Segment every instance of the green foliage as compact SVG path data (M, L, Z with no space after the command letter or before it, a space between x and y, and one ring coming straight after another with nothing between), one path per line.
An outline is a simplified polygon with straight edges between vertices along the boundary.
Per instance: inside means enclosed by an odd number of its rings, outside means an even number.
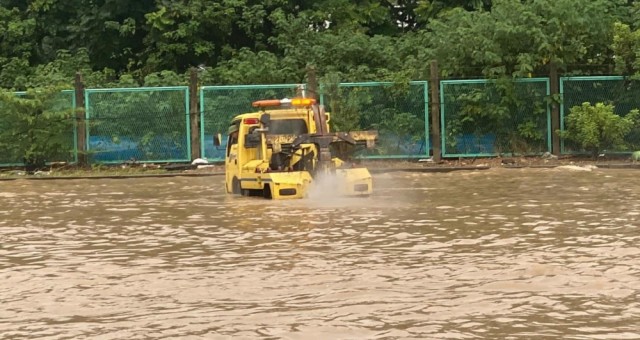
M515 152L526 154L539 153L546 150L547 108L545 99L546 91L546 83L539 81L514 81L508 78L502 78L495 81L471 83L459 83L445 84L445 98L444 103L446 148L448 153L489 153L487 142L480 141L489 139L493 140L491 147L496 153ZM471 144L475 150L481 144L483 149L473 151L468 145L459 145L459 137L469 138L474 137L475 141Z
M561 137L577 142L583 149L590 152L595 156L602 151L607 150L615 151L622 150L626 147L625 142L625 137L632 129L637 124L640 117L640 111L632 110L627 116L622 117L614 113L614 106L601 103L593 105L589 103L584 103L580 106L574 106L566 118L566 123L567 129L564 131L557 131Z
M469 76L480 74L486 77L493 78L502 76L525 77L532 73L543 71L549 62L554 62L563 67L569 64L581 63L588 64L601 64L607 54L607 43L610 39L612 24L615 19L611 13L612 2L604 0L544 0L528 1L494 0L490 12L480 11L466 11L460 8L449 11L443 16L431 23L431 32L424 32L435 49L435 57L440 61L443 72L448 75Z
M27 82L28 72L24 72L29 69L29 58L32 56L33 50L31 39L34 33L35 27L35 19L26 19L18 8L9 8L0 6L0 46L0 87L4 88L13 87L15 83L22 85Z
M331 128L336 131L342 131L346 132L360 130L360 117L362 105L366 105L371 103L372 98L365 93L357 91L348 91L340 87L340 79L338 74L334 73L326 76L321 81L321 87L322 87L327 99L326 105L331 113Z
M407 112L401 112L397 113L389 112L387 115L388 118L384 120L379 124L380 130L388 132L396 136L410 136L414 143L419 138L423 136L425 123L423 118L417 118L415 114Z
M202 73L202 80L205 85L220 83L233 85L250 84L276 84L295 83L301 80L300 70L285 66L276 54L266 51L254 52L247 48L242 48L232 59L220 63L218 67L209 72Z
M88 87L119 87L144 84L147 76L168 70L182 76L191 67L204 65L209 72L203 73L206 84L287 83L304 81L306 64L315 63L322 73L339 73L348 81L414 79L426 76L424 61L431 56L422 35L414 34L424 22L417 11L422 5L422 0L381 1L322 0L310 2L280 0L263 1L245 0L228 0L213 2L202 0L183 2L161 0L141 1L113 0L108 1L72 0L61 2L46 0L30 1L4 0L0 5L0 87L22 90L32 86L54 83L71 84L75 71L82 71ZM457 6L469 7L466 0L449 5L438 4L438 11ZM120 85L117 80L124 75L126 80Z
M379 123L374 123L373 127L380 133L377 154L390 155L397 155L412 154L411 150L403 150L404 145L410 145L414 143L421 142L424 138L424 134L425 120L412 113L406 112L398 112L394 109L387 109L383 111L385 118Z
M403 81L428 78L428 60L438 59L443 74L449 76L494 78L546 74L548 63L555 62L562 70L593 67L616 62L618 71L627 74L638 69L636 25L640 18L638 2L599 0L435 0L431 1L417 0L329 0L307 1L271 0L176 1L160 0L138 1L116 0L105 1L83 0L54 1L48 0L27 1L4 0L0 5L0 87L20 90L45 84L71 84L75 71L82 71L88 84L95 87L165 84L173 77L157 76L164 72L174 72L182 83L189 68L204 65L208 71L202 74L206 84L255 84L304 82L306 64L315 64L321 75L338 73L343 81Z
M491 0L443 0L421 1L406 1L413 4L413 10L417 15L417 19L419 23L424 23L436 18L440 15L444 14L453 9L461 9L469 11L488 10L491 8Z
M172 71L162 71L160 72L154 72L148 75L144 79L144 86L149 87L175 86L188 86L188 78L184 75L180 75Z
M616 72L627 75L640 75L640 30L632 31L629 25L618 22L616 22L614 26L614 31L613 42L611 47L615 55L615 60Z
M0 148L3 152L0 163L24 163L28 166L43 167L47 161L69 161L73 160L74 145L73 132L74 125L73 112L70 99L73 93L61 93L59 87L50 87L31 90L19 95L6 91L0 91Z
M150 84L165 83L172 77L157 76L164 72L172 72L181 77L192 67L203 65L208 71L202 74L206 84L255 84L304 82L306 64L315 64L321 75L338 73L343 81L402 81L428 78L428 61L438 58L443 75L499 78L547 73L547 63L554 62L563 70L579 67L585 70L615 61L619 65L632 65L636 63L634 38L613 25L614 20L634 27L640 18L638 2L599 0L432 0L376 0L258 1L254 0L188 1L69 0L65 1L37 0L32 1L4 0L0 6L0 87L20 90L44 84L70 84L76 71L82 71L88 84L94 87L141 86L151 74ZM618 40L613 42L614 29Z
M88 77L92 73L91 70L88 52L84 49L80 49L75 54L67 50L61 50L57 51L56 59L46 64L37 65L34 69L34 73L25 85L30 88L36 88L51 85L72 89L76 72L84 72Z
M186 88L166 89L119 89L95 91L89 91L86 98L88 110L89 135L98 139L90 150L95 160L100 161L103 153L112 152L117 149L122 151L115 157L122 161L127 161L131 158L141 161L154 161L174 159L188 159L186 124L187 115L186 100Z
M331 114L331 129L335 131L351 131L375 129L380 133L375 152L378 155L390 155L425 154L424 144L425 136L425 101L424 94L426 85L422 84L396 83L353 83L340 84L339 74L331 74L321 79L321 85L327 109Z

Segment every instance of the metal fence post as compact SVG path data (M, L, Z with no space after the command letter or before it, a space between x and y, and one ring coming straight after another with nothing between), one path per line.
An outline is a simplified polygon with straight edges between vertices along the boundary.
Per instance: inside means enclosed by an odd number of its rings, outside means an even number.
M560 137L557 132L560 128L560 113L559 104L556 100L560 98L559 85L559 81L557 69L557 65L552 62L549 65L550 69L549 71L550 91L550 95L552 100L551 119L551 128L552 154L556 155L560 155L561 149Z
M75 115L76 121L76 129L77 161L79 166L84 166L88 165L86 148L87 144L86 125L85 96L85 91L82 74L78 71L75 76L75 87L76 109Z
M431 61L429 85L431 89L430 107L431 128L432 140L433 160L438 163L441 159L441 142L440 119L440 83L438 66L436 60Z
M197 132L200 131L200 118L198 102L198 77L196 69L192 68L190 72L189 93L190 136L191 150L191 154L190 156L192 161L197 158L201 158L200 151L201 150L200 143L200 134Z

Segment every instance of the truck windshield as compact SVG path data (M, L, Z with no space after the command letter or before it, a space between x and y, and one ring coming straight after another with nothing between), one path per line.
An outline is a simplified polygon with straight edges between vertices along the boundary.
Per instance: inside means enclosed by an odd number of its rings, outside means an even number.
M308 128L304 119L275 119L270 121L268 134L292 134L297 135L304 134L308 133Z

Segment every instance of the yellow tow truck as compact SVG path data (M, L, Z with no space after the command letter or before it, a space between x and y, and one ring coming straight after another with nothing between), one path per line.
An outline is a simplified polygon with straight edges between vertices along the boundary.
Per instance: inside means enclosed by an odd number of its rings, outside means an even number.
M353 150L358 146L370 148L374 146L377 136L377 131L337 132L330 132L328 124L330 115L312 98L255 100L252 105L259 111L239 115L233 118L229 126L225 160L226 193L240 194L246 196L260 196L270 199L287 199L307 197L312 184L317 181L321 181L323 191L348 196L369 196L373 188L372 177L366 168L356 166L332 155L332 153L345 154L344 150ZM215 144L219 144L219 135Z

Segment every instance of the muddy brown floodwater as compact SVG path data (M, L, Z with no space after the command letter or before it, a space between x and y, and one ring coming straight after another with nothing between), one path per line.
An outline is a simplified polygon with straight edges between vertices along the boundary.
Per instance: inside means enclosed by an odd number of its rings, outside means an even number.
M268 201L258 198L231 197L223 193L222 177L192 177L34 181L20 180L0 182L0 339L157 339L161 338L244 339L529 339L640 339L640 183L637 170L570 171L555 169L493 169L473 172L376 174L374 196L362 199L341 199L328 196L292 201Z

